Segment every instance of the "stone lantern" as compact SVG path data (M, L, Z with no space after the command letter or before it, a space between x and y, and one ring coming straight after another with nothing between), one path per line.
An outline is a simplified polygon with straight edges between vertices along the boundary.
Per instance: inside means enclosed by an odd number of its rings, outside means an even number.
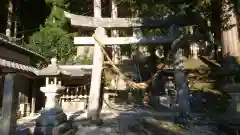
M59 68L57 64L57 60L56 58L52 58L51 60L51 64L47 67L43 69L38 72L38 76L42 76L45 77L45 86L41 87L40 90L45 94L46 98L45 107L41 114L37 119L36 122L35 135L53 135L51 134L57 135L62 134L67 131L65 130L70 128L70 126L67 122L67 116L63 111L59 104L58 100L58 96L65 88L62 84L60 79L67 76L71 75L67 72Z

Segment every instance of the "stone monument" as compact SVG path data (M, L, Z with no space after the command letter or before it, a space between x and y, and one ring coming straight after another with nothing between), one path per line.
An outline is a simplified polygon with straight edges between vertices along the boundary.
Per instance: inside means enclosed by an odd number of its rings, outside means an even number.
M70 76L70 74L63 70L59 68L57 64L57 60L54 58L52 59L51 60L51 64L47 67L43 69L38 72L38 76L44 76L45 78L45 86L41 87L40 90L45 94L46 98L45 107L41 114L37 119L36 122L36 126L34 132L35 135L60 135L64 134L65 135L72 134L71 125L71 123L67 121L67 116L59 105L58 102L58 97L59 93L65 89L65 87L61 85L61 81L60 79L64 77Z

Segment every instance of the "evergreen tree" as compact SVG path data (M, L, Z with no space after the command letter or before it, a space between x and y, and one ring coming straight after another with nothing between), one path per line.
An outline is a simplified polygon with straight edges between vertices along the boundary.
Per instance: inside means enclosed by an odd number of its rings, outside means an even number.
M65 4L64 1L58 0L51 0L47 1L46 2L51 8L51 12L49 16L47 18L44 25L40 27L40 31L33 34L29 39L29 43L27 47L39 53L48 58L56 57L59 61L61 64L65 64L68 60L74 56L75 52L75 48L73 42L73 37L76 33L71 33L69 29L67 20L64 16L64 10L63 8Z

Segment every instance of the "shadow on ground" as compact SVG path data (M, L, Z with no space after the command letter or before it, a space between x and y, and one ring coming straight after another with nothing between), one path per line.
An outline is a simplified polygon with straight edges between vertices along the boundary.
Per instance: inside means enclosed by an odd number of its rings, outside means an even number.
M73 123L73 127L77 129L76 135L120 135L118 134L125 135L148 135L149 133L154 134L165 134L166 133L174 135L176 133L170 129L169 126L175 125L174 124L171 120L171 115L167 116L159 116L159 114L155 111L147 107L134 107L136 108L131 111L121 111L109 110L107 113L103 112L101 115L101 121L92 122L88 120L81 116L87 115L81 111L73 113L71 117L69 118L71 119ZM162 124L157 126L153 121L155 120Z

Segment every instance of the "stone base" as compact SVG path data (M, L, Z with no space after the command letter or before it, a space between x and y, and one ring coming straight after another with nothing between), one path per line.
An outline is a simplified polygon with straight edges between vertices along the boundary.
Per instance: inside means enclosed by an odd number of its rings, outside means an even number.
M63 112L61 108L51 108L53 109L44 110L41 114L37 119L36 122L36 126L34 130L34 135L72 135L74 130L73 130L71 121L67 121L67 115Z
M52 126L54 127L59 125L67 121L67 115L61 110L63 109L55 108L51 108L53 109L46 110L45 109L37 119L36 122L36 126L38 127L45 126L43 127L48 126Z
M34 135L72 135L74 131L73 132L72 127L70 123L66 122L67 123L64 123L60 125L55 127L51 126L45 126L39 127L35 127L34 131Z

